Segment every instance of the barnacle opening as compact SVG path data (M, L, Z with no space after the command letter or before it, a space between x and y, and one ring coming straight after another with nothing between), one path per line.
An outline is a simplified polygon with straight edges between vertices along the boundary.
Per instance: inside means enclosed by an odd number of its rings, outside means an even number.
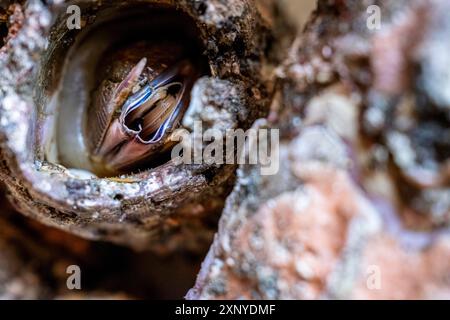
M37 143L37 154L40 159L72 169L87 171L101 177L117 176L157 167L168 160L172 144L167 138L173 130L177 128L189 104L191 90L196 80L207 73L208 67L200 31L193 20L188 14L167 5L129 2L115 5L107 4L100 6L80 6L83 14L81 30L67 30L66 15L62 15L53 28L47 55L42 68L42 82L47 96L40 97L42 108L39 112ZM163 97L157 96L165 89ZM139 108L137 113L133 108Z

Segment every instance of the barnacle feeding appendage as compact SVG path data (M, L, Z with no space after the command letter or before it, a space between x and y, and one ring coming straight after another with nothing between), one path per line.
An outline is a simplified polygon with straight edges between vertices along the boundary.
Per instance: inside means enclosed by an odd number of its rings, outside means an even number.
M140 77L146 65L146 60L144 57L130 72L126 78L118 86L108 104L101 110L101 114L97 115L100 131L96 133L96 141L92 155L92 162L96 165L109 173L118 173L149 159L166 150L173 144L167 139L169 134L178 124L189 104L190 98L190 92L197 76L193 65L188 60L184 60L169 68L154 79L146 84L135 93L131 94L134 88L138 87Z

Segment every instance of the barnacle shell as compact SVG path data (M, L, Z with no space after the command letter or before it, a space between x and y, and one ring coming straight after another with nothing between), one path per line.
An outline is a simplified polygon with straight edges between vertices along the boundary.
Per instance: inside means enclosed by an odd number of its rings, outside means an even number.
M21 212L48 224L87 238L111 241L140 249L147 248L170 250L180 247L199 249L211 239L218 214L223 206L224 196L231 190L235 166L177 165L168 160L148 165L140 171L113 178L98 178L85 168L61 162L58 153L58 127L71 126L75 135L80 134L80 117L74 117L75 122L59 122L61 114L70 109L84 112L85 101L90 95L92 72L82 72L90 69L68 71L67 59L75 48L78 60L91 55L85 62L98 60L95 54L103 50L101 41L89 49L78 46L80 36L93 30L104 21L109 21L113 27L104 35L119 41L130 34L126 31L142 27L147 32L159 33L148 24L149 18L172 19L174 30L187 30L197 41L209 75L198 80L192 90L189 111L182 122L187 128L195 120L207 120L205 127L219 127L223 129L237 127L248 128L257 117L265 114L266 91L261 74L261 67L268 31L251 0L232 0L225 2L217 0L185 1L165 0L111 1L47 1L46 5L38 1L29 1L24 10L26 19L17 34L0 57L0 87L0 127L1 155L0 176L7 186L11 200ZM82 30L70 30L66 27L67 7L72 4L80 5L82 15ZM60 104L57 98L59 90L73 90L73 106ZM134 15L130 25L121 22L129 14Z
M410 7L403 21L399 21L391 27L393 31L390 35L379 35L375 37L372 60L378 59L378 63L373 65L374 88L367 93L367 105L363 114L363 128L370 141L382 145L390 153L389 170L395 181L395 185L406 212L414 212L417 220L423 220L422 225L436 227L448 225L450 216L450 127L449 99L445 99L448 81L438 80L447 78L447 70L441 66L448 57L449 47L444 40L449 31L448 20L449 3L445 1L437 1L432 7L421 3ZM424 23L424 34L419 37L412 36L415 22L422 21L424 14L428 17ZM383 63L396 53L406 56L399 61L392 61L392 65L388 66ZM390 73L385 71L388 69L395 69Z

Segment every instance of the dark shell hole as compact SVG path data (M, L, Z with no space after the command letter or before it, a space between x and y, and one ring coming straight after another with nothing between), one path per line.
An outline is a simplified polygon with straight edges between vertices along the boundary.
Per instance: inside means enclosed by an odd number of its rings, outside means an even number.
M4 46L6 37L7 37L8 33L8 28L6 23L4 23L0 22L0 48Z

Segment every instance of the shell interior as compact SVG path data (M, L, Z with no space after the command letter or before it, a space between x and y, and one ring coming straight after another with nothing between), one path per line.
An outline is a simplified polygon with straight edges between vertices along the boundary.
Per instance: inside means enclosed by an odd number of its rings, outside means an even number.
M52 33L54 46L49 48L48 65L44 66L50 71L51 79L47 79L47 98L39 115L38 154L47 161L61 165L69 169L85 170L102 177L116 176L156 167L166 159L170 145L165 139L171 131L177 127L189 104L191 90L196 80L205 73L207 63L199 36L199 31L189 16L172 8L152 5L130 4L125 7L98 8L81 12L90 12L86 21L91 21L79 31L67 31L61 22ZM151 95L145 96L147 90Z

